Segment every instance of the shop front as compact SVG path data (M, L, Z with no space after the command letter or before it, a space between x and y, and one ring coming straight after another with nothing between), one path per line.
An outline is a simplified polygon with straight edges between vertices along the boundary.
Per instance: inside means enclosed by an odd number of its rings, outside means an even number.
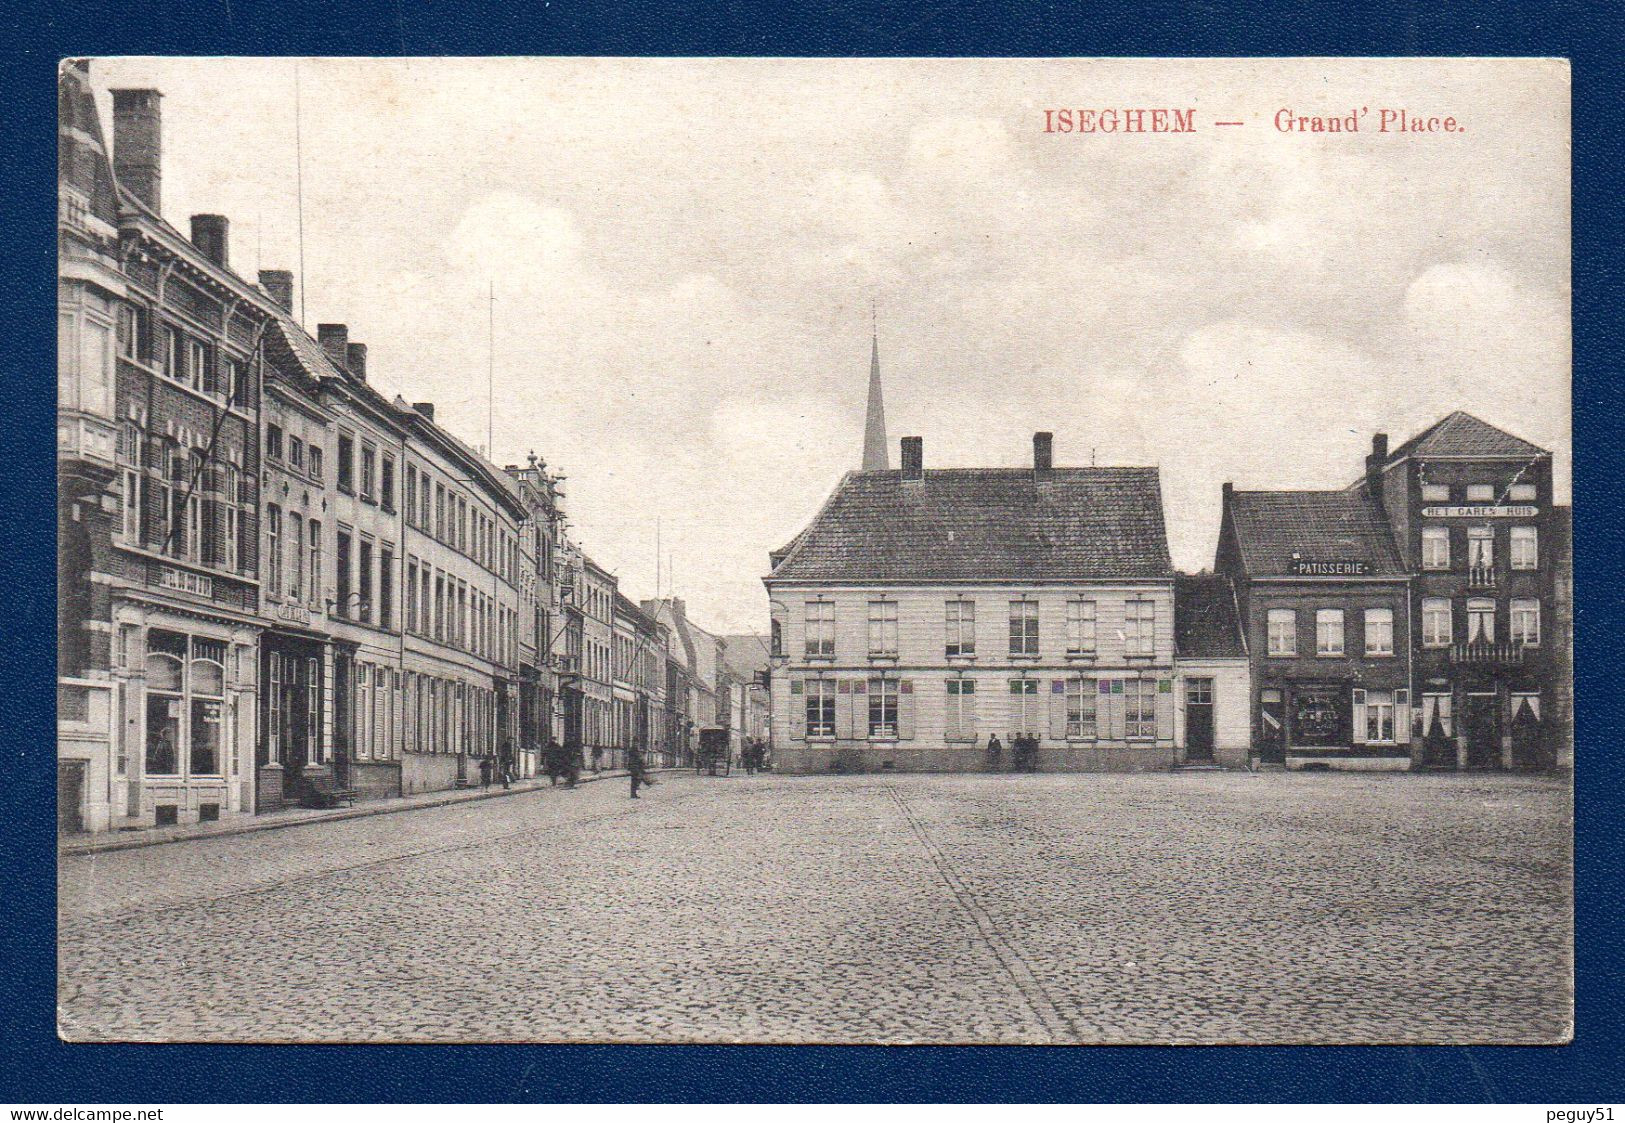
M127 827L171 826L209 822L254 810L254 772L250 765L255 723L255 629L237 623L128 605L117 609L115 720L117 746L112 763L113 825Z
M1267 679L1259 690L1257 741L1261 763L1283 765L1290 769L1404 769L1410 767L1412 727L1410 690L1403 687L1357 685L1352 681Z

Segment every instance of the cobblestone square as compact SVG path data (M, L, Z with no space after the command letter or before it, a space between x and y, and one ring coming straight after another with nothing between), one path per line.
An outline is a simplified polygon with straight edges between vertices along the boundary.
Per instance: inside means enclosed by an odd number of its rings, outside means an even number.
M74 1041L1180 1042L1554 1042L1568 1038L1572 1011L1571 800L1567 781L1484 775L1186 774L694 778L670 773L634 804L622 782L61 860L60 1032Z

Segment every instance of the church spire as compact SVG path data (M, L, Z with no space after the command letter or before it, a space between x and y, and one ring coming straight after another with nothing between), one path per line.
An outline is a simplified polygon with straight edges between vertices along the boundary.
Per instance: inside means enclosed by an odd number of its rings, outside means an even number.
M864 471L885 470L889 468L888 443L886 433L878 351L878 330L876 319L872 337L871 367L869 379L867 412L862 467Z

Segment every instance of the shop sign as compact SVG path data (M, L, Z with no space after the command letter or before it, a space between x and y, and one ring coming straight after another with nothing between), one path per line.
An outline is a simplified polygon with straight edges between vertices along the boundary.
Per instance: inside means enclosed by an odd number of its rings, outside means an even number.
M1540 510L1534 505L1466 505L1462 506L1429 506L1422 509L1423 517L1438 518L1443 517L1500 518L1515 517L1525 518L1537 516Z
M1363 560L1310 560L1294 557L1291 562L1290 571L1295 576L1363 576L1369 574L1370 570L1369 564Z
M278 604L276 610L277 617L283 620L307 625L311 619L309 610L302 605L294 604Z
M204 596L212 596L212 578L205 575L201 575L168 567L160 567L160 583L162 587L180 590Z

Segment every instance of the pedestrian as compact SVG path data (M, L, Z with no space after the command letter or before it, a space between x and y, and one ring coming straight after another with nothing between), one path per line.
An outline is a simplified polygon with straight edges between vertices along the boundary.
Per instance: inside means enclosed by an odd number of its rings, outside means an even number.
M492 757L487 756L482 756L479 763L480 781L482 790L489 788L492 779L493 765Z
M562 747L555 738L550 737L544 751L544 766L550 781L550 786L556 786L559 778L564 772Z
M568 748L566 777L567 787L574 788L579 781L583 766L583 748L578 742Z
M986 751L987 755L987 771L992 772L1001 771L1003 747L996 733L990 736Z
M513 778L514 766L514 758L511 743L505 740L502 746L498 762L501 783L504 790L509 789Z
M591 770L595 775L601 773L602 763L603 747L600 745L594 745L591 750Z
M630 781L630 791L632 799L639 799L639 786L647 784L644 762L641 752L634 747L627 750L626 762Z

